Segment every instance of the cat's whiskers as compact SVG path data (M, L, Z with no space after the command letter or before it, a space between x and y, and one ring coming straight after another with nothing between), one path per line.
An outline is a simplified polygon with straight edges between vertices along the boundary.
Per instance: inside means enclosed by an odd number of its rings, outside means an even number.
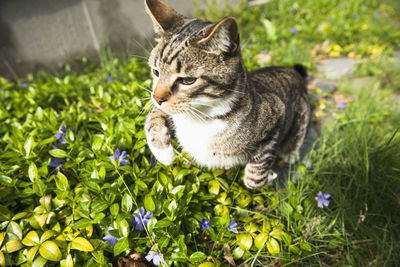
M135 54L130 54L131 57L134 57L139 59L143 59L147 61L148 61L148 57L143 56Z
M138 83L137 84L138 86L151 94L153 92L151 90L145 87L144 87Z
M201 115L208 119L211 119L212 121L213 118L203 112L196 108L192 106L191 105L190 109L198 113L198 115Z
M206 122L204 118L198 114L197 114L195 110L189 109L188 109L186 113L188 115L193 119L196 120L203 122L203 123Z
M141 111L135 118L135 120L139 117L143 115L144 113L149 111L152 106L153 102L150 100L149 99L143 107Z

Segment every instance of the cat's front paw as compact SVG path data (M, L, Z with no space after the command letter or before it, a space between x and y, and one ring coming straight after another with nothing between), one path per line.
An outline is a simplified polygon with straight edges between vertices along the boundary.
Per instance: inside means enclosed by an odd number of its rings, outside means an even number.
M145 128L146 137L148 145L151 151L157 160L164 165L171 165L175 158L174 150L171 144L170 138L167 127L162 127L153 126L153 127Z
M259 172L261 171L255 170L251 165L247 164L245 169L244 182L245 186L250 189L256 189L261 187L265 185L266 184L271 184L273 180L275 180L278 176L274 171L270 170Z
M160 149L153 147L150 146L150 148L153 154L158 161L164 165L171 165L173 162L175 158L175 156L173 148L171 144L166 148L164 149Z

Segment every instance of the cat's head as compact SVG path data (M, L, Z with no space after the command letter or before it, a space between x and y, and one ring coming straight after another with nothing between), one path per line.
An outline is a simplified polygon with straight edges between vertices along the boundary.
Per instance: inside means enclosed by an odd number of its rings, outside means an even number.
M238 28L236 22L233 18L226 18L217 23L213 23L195 19L186 18L160 0L145 0L146 7L153 21L156 32L159 36L157 43L149 58L149 62L153 78L153 90L152 97L154 104L170 115L181 114L187 114L195 118L213 117L226 114L232 108L233 104L242 93L238 89L244 82L245 71L240 52Z

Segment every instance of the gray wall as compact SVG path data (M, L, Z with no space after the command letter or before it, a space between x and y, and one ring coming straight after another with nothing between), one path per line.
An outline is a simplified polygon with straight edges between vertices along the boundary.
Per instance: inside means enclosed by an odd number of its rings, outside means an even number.
M23 77L28 73L43 71L54 73L63 68L66 63L70 64L74 69L78 68L78 64L74 63L78 59L85 57L98 61L100 51L105 47L110 47L114 53L138 54L142 53L144 49L148 49L153 41L153 30L151 20L145 12L143 0L0 0L0 75L12 79ZM180 13L190 16L193 6L191 0L164 0Z

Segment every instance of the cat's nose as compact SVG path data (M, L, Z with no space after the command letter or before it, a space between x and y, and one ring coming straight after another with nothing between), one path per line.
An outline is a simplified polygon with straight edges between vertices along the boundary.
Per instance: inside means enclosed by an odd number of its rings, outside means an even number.
M164 97L160 96L154 94L154 95L153 97L156 102L160 105L164 102L168 100Z
M156 87L154 91L153 97L156 102L160 105L164 102L166 102L169 98L171 94L170 90L169 90L168 86L163 86L163 85L159 83Z

